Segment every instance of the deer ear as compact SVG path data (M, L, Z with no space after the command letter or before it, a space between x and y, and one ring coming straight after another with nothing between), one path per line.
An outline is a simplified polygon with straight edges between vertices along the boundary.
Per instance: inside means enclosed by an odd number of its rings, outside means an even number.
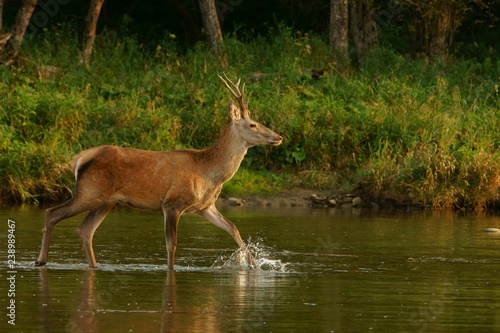
M232 100L230 100L228 108L229 110L229 114L232 120L239 121L241 118L241 111Z

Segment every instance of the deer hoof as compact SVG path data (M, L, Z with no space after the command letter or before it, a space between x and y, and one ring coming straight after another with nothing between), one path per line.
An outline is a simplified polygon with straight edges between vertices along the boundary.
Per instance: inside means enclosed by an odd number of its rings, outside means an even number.
M247 261L249 266L251 267L249 268L256 269L257 267L256 262L254 258L251 255L247 257Z
M37 259L34 264L35 267L40 267L45 265L47 263L45 262L39 262Z

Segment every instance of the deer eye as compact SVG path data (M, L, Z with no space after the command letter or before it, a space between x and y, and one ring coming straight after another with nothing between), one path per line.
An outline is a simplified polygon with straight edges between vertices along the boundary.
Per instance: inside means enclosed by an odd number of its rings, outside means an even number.
M257 125L254 123L253 123L249 125L251 126L249 127L253 128L257 128Z

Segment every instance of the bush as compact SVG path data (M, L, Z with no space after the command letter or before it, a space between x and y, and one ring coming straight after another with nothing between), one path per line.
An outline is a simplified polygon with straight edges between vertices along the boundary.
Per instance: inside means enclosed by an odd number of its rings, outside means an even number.
M242 167L248 170L227 188L229 193L244 191L243 183L251 178L268 179L270 187L261 187L266 192L282 189L289 184L303 187L346 189L362 184L368 195L375 199L395 193L426 205L437 207L482 207L498 202L500 183L499 131L500 125L499 64L487 59L481 63L456 59L448 64L429 63L424 59L410 60L387 49L374 50L358 71L339 71L331 60L327 43L318 36L292 32L288 27L279 26L274 34L245 42L227 37L223 50L230 64L230 69L222 69L203 42L182 54L172 38L161 41L154 51L147 50L132 37L121 38L111 31L98 36L90 69L77 66L78 49L70 29L60 31L57 36L48 33L26 43L24 47L24 65L17 68L0 67L0 152L0 195L2 199L15 201L58 200L68 196L72 181L67 164L73 154L83 149L103 143L157 150L206 147L214 142L228 121L227 104L230 96L215 74L225 71L231 77L242 76L253 96L250 106L254 118L282 135L285 141L281 147L257 147L250 149ZM310 69L319 67L327 70L319 79L311 78Z

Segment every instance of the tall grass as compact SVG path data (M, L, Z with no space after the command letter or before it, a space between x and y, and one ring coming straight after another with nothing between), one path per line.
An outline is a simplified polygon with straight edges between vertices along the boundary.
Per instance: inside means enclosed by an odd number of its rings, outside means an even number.
M231 77L242 76L253 95L250 107L254 117L284 136L285 141L281 147L257 147L250 149L242 168L247 170L227 189L232 192L244 191L244 183L255 184L254 179L266 179L268 185L251 190L268 192L295 186L347 191L358 186L367 198L375 200L390 197L436 207L487 207L500 202L500 95L500 62L489 59L481 63L458 58L445 65L420 59L412 60L386 49L375 49L358 70L339 71L330 56L327 44L319 37L296 33L285 27L279 27L268 36L246 41L228 37L223 48L231 68L222 69L205 44L200 44L182 54L173 39L167 37L153 50L146 49L132 37L119 37L109 30L98 37L90 69L77 65L78 46L70 28L52 32L24 43L22 65L10 68L0 67L0 198L6 201L22 202L60 199L69 195L73 180L66 164L74 153L94 145L113 144L158 150L189 147L202 148L214 142L228 121L226 108L229 97L215 74L225 71ZM309 69L319 67L330 69L319 79L310 78Z

